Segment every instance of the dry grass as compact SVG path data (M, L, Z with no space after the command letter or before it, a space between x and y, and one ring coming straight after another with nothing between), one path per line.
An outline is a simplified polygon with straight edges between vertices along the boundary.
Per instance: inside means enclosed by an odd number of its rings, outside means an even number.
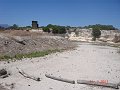
M41 32L32 32L24 30L4 30L6 31L1 31L1 33L8 34L12 36L39 36L44 34Z

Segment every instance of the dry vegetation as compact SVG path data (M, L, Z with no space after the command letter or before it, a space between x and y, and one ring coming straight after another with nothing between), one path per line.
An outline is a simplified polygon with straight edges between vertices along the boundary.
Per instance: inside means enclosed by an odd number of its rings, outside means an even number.
M12 30L8 31L1 31L0 34L0 57L1 57L0 59L6 59L13 58L17 57L15 58L32 57L30 56L36 57L35 53L36 54L38 55L36 56L45 56L42 54L48 54L47 51L51 50L51 54L54 51L64 49L74 48L72 47L76 46L71 42L64 38L59 36L53 36L47 33L39 32L34 32L18 30ZM44 51L46 52L43 52Z
M6 34L8 34L12 36L37 36L35 35L39 36L37 35L43 35L45 33L37 32L32 32L25 30L4 30L6 31L1 31L1 33Z

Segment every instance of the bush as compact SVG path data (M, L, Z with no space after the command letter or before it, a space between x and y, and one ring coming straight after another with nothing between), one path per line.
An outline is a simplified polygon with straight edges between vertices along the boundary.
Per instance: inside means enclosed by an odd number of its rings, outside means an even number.
M57 34L62 34L66 33L66 30L64 26L61 26L49 24L45 27L43 27L43 31L46 32L50 32L50 29L52 29L52 33Z
M46 32L50 33L50 28L46 27L43 27L43 31Z
M91 25L83 27L86 28L97 28L101 30L113 30L118 29L111 25L105 25L97 24L95 25Z
M100 38L101 34L101 33L100 29L97 28L93 28L92 32L93 40L94 41L97 39L95 38Z

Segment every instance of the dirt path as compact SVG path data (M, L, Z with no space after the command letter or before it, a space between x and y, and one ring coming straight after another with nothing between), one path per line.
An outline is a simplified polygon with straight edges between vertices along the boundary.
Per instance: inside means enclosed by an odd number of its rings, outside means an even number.
M102 46L92 45L88 43L79 43L79 47L78 47L74 50L54 54L46 56L47 57L29 59L25 59L21 61L12 62L8 64L9 63L4 62L0 62L0 68L6 67L11 73L12 75L9 77L4 79L0 79L0 83L8 83L8 84L12 83L16 83L15 86L16 87L12 90L114 90L114 89L102 87L97 87L85 85L75 84L71 84L54 80L45 77L45 75L46 73L51 74L58 77L60 76L67 79L71 79L75 80L79 79L86 80L99 81L104 80L110 83L116 83L120 82L120 54L117 53L116 48L106 46ZM23 70L29 74L31 75L38 76L42 78L42 81L38 82L30 79L27 79L20 75L17 70L16 67L17 67Z

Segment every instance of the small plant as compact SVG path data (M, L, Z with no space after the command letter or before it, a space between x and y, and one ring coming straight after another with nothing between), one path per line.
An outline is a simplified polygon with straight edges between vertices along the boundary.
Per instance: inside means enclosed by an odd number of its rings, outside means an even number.
M1 60L6 59L12 59L12 57L5 55L4 56L0 56L0 58Z

